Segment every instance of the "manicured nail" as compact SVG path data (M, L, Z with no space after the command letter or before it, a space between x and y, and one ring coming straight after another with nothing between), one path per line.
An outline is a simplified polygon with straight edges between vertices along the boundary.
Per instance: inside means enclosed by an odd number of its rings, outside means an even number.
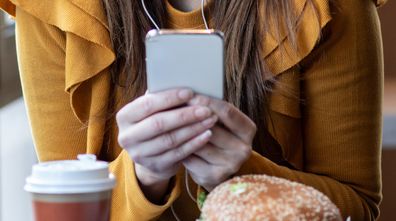
M208 117L211 113L209 109L205 107L201 107L197 109L196 109L194 113L195 113L196 117Z
M202 125L206 127L210 127L214 125L214 124L218 119L218 117L217 116L213 116L207 119L202 122Z
M193 91L189 89L183 89L179 91L178 94L179 98L184 100L187 99L192 98L193 96Z

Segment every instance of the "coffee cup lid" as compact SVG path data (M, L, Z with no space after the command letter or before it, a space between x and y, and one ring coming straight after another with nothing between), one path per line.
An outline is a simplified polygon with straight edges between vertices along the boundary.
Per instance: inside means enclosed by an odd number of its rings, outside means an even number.
M32 175L26 179L26 184L24 188L27 192L47 194L73 194L99 192L110 190L115 186L115 178L113 174L109 173L109 167L107 162L96 160L96 156L91 154L82 154L78 156L78 160L51 161L37 164L32 167Z

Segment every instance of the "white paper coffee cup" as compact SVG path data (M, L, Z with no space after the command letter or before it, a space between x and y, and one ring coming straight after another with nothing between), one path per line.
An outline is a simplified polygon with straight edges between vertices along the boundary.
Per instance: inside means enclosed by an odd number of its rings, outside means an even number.
M109 167L107 162L97 161L95 155L79 155L77 160L52 161L37 164L33 166L31 175L26 180L25 191L32 193L33 207L36 221L45 221L49 220L66 221L80 221L84 220L103 221L109 220L110 214L111 196L111 192L115 185L115 178L113 174L109 173Z

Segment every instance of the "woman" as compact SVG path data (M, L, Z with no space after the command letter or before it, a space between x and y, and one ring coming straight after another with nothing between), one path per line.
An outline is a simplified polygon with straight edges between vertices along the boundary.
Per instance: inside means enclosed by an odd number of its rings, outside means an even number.
M380 164L381 108L383 72L381 39L376 7L384 3L379 0L358 0L334 2L319 0L209 1L205 9L211 27L225 32L226 62L226 102L198 95L187 89L176 89L153 94L145 94L144 35L153 27L138 0L99 1L67 0L0 0L0 6L16 18L18 53L23 87L38 155L41 161L74 158L79 153L93 153L103 160L111 161L111 169L117 178L117 185L113 193L112 220L173 220L172 208L181 220L193 220L198 217L199 209L193 200L189 198L182 181L185 168L190 176L187 185L192 192L207 192L230 177L245 174L268 174L311 185L326 194L340 209L345 218L350 216L354 220L373 220L378 217L381 198ZM149 11L162 28L204 28L199 7L199 1L156 0L146 2Z

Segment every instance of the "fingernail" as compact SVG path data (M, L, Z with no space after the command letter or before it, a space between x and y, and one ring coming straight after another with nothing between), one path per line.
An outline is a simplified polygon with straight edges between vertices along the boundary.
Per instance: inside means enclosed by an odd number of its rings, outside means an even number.
M197 109L196 108L195 112L194 112L197 117L208 117L211 113L209 109L205 107L201 107Z
M193 94L192 90L188 89L183 89L179 91L178 94L179 98L184 100L187 99L192 98Z
M191 105L194 105L198 103L198 98L196 95L194 98L189 101L190 106Z
M214 123L218 120L217 117L218 116L213 116L203 121L202 123L205 127L209 127L214 125Z
M205 131L203 134L201 134L200 138L203 140L207 139L212 136L212 131L210 130Z

